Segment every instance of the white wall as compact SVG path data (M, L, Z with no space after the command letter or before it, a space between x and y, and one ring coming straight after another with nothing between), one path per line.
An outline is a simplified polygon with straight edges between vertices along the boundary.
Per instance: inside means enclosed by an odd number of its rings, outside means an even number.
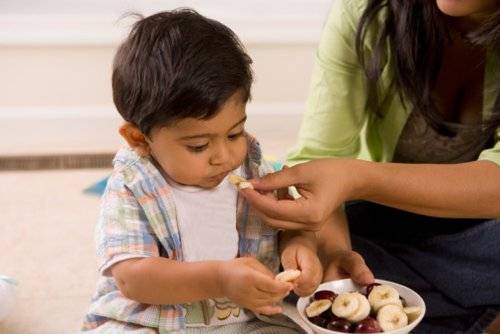
M0 153L14 153L71 150L106 150L118 144L114 130L109 136L106 131L116 126L117 117L112 105L110 85L110 71L113 54L118 43L128 31L130 20L116 21L122 13L133 10L146 14L182 6L189 6L230 26L241 38L253 60L256 80L253 90L253 101L249 107L249 114L256 130L268 115L279 116L290 130L288 136L294 137L307 93L314 52L330 4L330 0L254 0L250 1L214 0L125 1L121 0L54 0L46 1L24 0L5 0L0 3L0 119L7 130L0 133ZM21 131L20 127L32 129L27 138L4 140L7 135L12 138ZM90 136L88 132L96 122L110 125ZM89 124L73 131L67 131L78 124Z

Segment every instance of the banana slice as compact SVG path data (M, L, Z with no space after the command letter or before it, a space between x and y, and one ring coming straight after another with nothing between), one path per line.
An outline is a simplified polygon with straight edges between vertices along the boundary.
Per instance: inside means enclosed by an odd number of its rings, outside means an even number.
M333 303L332 308L332 312L338 317L345 318L347 319L352 316L356 314L358 310L360 302L355 293L343 293L337 296Z
M347 317L347 321L348 320L353 323L356 323L364 319L369 315L371 310L369 302L365 296L357 292L352 293L358 300L358 309L352 315Z
M327 310L332 306L332 302L329 300L324 299L322 300L318 300L314 301L309 305L306 307L305 312L308 318L311 318L319 315Z
M276 275L275 278L277 280L285 282L292 282L296 280L301 274L301 271L296 269L288 269L290 270L286 270Z
M252 184L242 177L237 175L231 174L228 179L230 183L231 183L237 187L239 189L244 189L248 188L253 189L253 188Z
M403 310L407 316L408 318L408 322L410 323L412 322L420 316L422 310L421 309L419 306L412 306L408 307L404 307Z
M381 285L377 286L374 286L369 295L368 300L371 306L374 310L376 312L382 307L389 304L394 304L402 307L402 303L399 297L398 291L392 287L387 285Z
M402 328L408 324L408 318L406 314L401 306L392 304L388 304L380 308L377 314L377 320L381 328L384 332Z

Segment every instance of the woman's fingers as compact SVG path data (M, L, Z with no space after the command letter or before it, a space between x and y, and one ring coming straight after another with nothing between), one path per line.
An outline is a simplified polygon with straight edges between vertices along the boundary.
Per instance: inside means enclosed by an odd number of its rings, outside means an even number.
M312 231L316 231L320 230L320 226L313 224L296 222L284 220L275 219L267 217L268 216L263 216L259 214L266 224L276 229L281 230L293 230Z
M349 277L346 273L341 271L341 270L338 266L334 265L329 265L326 269L323 276L323 282L333 281L341 279L347 278Z
M352 280L359 284L366 285L373 283L374 279L374 275L373 274L366 264L363 258L358 253L354 252L350 252L348 256L344 256L341 261L340 266L342 270L348 273Z
M288 220L296 222L307 222L308 220L309 208L305 198L300 198L296 200L285 199L279 200L273 197L264 195L252 189L247 188L239 191L245 198L256 210L261 212L267 217L274 219L284 220Z
M296 167L289 168L285 168L280 171L266 175L261 178L250 180L255 189L263 191L273 191L281 188L285 188L294 185L298 183L297 176Z

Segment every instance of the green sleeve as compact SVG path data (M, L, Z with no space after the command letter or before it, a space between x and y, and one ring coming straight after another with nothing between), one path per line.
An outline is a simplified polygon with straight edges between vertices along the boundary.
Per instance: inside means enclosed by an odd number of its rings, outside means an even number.
M356 157L360 150L360 132L366 120L366 94L365 75L358 62L355 47L355 36L358 21L363 9L359 6L364 5L365 1L336 0L331 10L323 31L319 46L316 54L307 106L299 133L297 146L289 152L287 164L295 164L309 160L328 157Z
M493 147L482 151L478 159L479 160L489 160L496 163L496 164L500 165L500 127L496 129L495 139L496 143Z

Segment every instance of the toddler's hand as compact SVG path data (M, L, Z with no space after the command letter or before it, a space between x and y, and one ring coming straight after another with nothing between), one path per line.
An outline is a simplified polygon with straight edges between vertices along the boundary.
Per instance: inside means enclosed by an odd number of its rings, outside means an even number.
M308 247L298 244L294 244L285 248L282 253L281 258L282 264L285 270L290 269L299 269L302 273L295 282L295 286L294 290L297 295L302 296L306 296L312 294L317 288L321 282L323 275L323 269L320 261L316 253Z
M219 278L220 290L224 296L239 305L260 314L271 315L283 312L281 306L277 305L281 300L289 294L293 287L291 283L282 282L274 279L273 273L266 267L256 259L251 257L241 257L233 260L222 262L219 267Z

